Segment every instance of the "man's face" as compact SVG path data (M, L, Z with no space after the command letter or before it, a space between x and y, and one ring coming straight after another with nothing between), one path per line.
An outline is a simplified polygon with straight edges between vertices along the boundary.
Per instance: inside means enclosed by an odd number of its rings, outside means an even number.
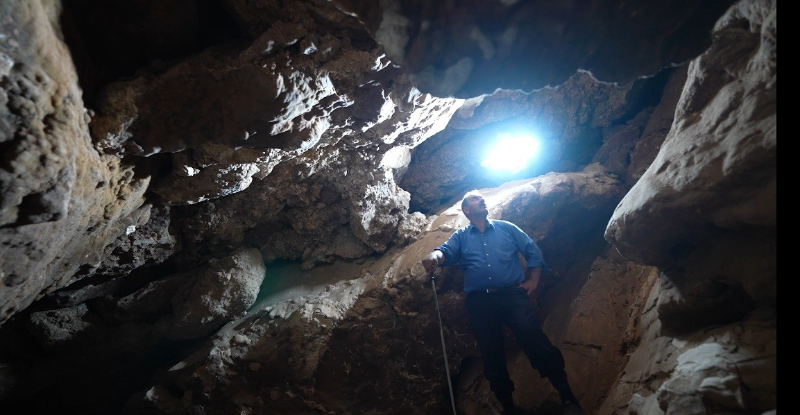
M466 204L463 209L464 214L469 217L470 216L484 216L488 215L488 211L485 200L482 196L478 195L471 195L466 198Z

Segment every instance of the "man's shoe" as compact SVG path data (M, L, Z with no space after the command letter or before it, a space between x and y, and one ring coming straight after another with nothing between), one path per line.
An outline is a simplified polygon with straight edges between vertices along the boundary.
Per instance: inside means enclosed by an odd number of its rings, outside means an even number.
M586 413L580 406L576 401L567 401L563 403L563 415L586 415Z

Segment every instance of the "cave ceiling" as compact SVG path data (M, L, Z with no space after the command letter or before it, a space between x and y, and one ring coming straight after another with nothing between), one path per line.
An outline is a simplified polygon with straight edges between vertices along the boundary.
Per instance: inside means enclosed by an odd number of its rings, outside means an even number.
M431 375L438 351L417 341L435 334L428 311L416 314L424 295L416 263L460 224L456 203L466 191L484 188L494 216L518 222L547 251L555 273L569 282L540 300L553 317L547 329L567 337L567 314L576 316L571 330L600 355L591 366L609 375L597 380L607 390L584 392L594 407L666 408L670 392L635 402L624 389L611 389L637 345L666 351L661 364L676 364L669 340L633 330L679 334L739 321L758 305L775 303L775 3L765 0L588 1L152 0L0 1L0 101L6 108L0 116L0 326L6 325L0 351L15 350L27 373L16 387L23 405L36 401L52 384L43 381L52 369L61 397L120 378L118 371L137 375L86 406L127 407L130 413L185 411L203 405L221 411L266 408L295 414L314 407L314 385L330 397L318 405L333 413L347 413L342 400L357 400L361 408L412 408L441 404L418 374ZM482 155L498 136L520 130L536 133L543 148L535 164L511 175L489 174L481 164ZM605 329L564 305L591 297L597 303L607 298L612 318L636 320ZM467 332L452 281L441 289L444 314L454 332ZM382 365L398 369L380 380L389 395L409 393L408 401L376 401L371 374ZM650 353L625 381L639 385L664 376ZM753 407L768 408L774 401L774 387L754 376ZM110 370L83 381L70 374L84 358ZM455 339L450 344L468 376L471 346ZM252 395L250 374L269 387L269 399ZM31 357L20 339L33 342L52 358ZM423 356L419 368L398 357L398 350ZM584 351L567 350L567 359L578 359ZM109 342L101 352L91 345L99 339ZM133 392L145 394L139 401L125 404ZM278 394L285 377L294 384ZM476 385L467 400L478 402ZM140 391L152 375L152 389Z
M613 10L611 3L601 1L589 5L555 6L536 1L491 8L468 2L446 7L406 1L381 11L375 2L189 2L118 2L76 1L65 3L65 28L76 63L92 119L90 126L94 147L134 165L136 174L151 177L147 197L172 208L181 228L181 255L217 255L242 244L259 246L268 258L302 259L311 267L337 234L352 234L363 244L362 253L385 251L408 209L430 214L466 190L553 171L576 171L586 166L603 143L603 130L626 124L659 101L670 68L688 60L708 45L710 27L729 1L651 6L626 6L600 20L596 10ZM535 129L549 147L537 166L514 177L491 178L477 165L479 151L499 132L512 128ZM454 78L449 75L426 76L464 70L448 68L457 54L472 60L474 68L459 87L431 88ZM629 35L651 25L654 37ZM379 26L374 16L383 13L388 16ZM387 153L401 161L386 164ZM497 44L495 53L480 50ZM585 27L585 31L569 31L568 27ZM211 199L206 206L187 207ZM536 23L544 15L548 25Z

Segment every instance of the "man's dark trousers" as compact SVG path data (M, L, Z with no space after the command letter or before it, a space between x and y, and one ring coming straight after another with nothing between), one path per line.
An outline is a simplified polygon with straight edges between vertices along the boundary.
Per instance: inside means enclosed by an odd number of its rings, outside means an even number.
M490 387L498 397L509 396L514 389L514 385L508 374L503 333L503 324L507 325L515 335L518 343L528 358L533 368L537 370L542 377L557 378L565 377L564 371L565 363L561 351L553 345L541 329L541 320L536 306L530 301L524 288L518 287L510 287L489 292L481 291L467 293L466 304L473 330L483 359L485 375L490 383Z

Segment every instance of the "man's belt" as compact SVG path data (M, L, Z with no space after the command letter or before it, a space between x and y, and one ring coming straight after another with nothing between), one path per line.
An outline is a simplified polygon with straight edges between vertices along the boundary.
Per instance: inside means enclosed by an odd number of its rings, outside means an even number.
M504 287L492 288L488 288L479 290L476 292L484 292L489 294L498 292L505 291L516 288L522 288L516 285L514 286Z

